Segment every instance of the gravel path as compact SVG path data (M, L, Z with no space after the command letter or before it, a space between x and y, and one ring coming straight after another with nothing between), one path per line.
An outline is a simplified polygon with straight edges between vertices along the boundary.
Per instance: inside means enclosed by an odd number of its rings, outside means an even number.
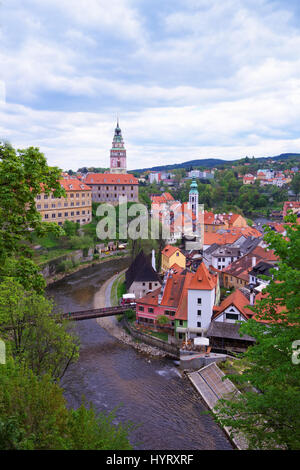
M136 343L131 335L126 332L119 323L115 315L110 317L100 318L97 319L98 324L107 331L113 336L119 340L133 347L141 352L154 356L166 357L164 356L168 355L163 351L155 347L150 346L143 343ZM94 308L102 308L111 306L111 292L112 286L115 280L123 275L127 269L125 269L106 281L102 286L98 293L96 294L95 299Z

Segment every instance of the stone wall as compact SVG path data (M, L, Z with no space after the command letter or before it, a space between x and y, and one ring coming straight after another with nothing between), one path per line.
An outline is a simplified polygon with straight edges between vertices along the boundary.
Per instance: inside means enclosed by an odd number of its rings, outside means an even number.
M49 261L41 266L41 270L40 273L46 278L53 276L58 273L58 266L64 261L71 261L76 264L86 261L91 261L93 258L94 249L90 248L88 251L87 256L84 256L84 250L77 250L71 253L59 257Z
M172 356L179 358L179 348L173 344L169 344L164 341L157 338L141 332L139 331L131 324L128 321L125 317L123 317L122 322L123 326L125 326L129 331L133 337L141 341L154 347L156 347L165 351Z

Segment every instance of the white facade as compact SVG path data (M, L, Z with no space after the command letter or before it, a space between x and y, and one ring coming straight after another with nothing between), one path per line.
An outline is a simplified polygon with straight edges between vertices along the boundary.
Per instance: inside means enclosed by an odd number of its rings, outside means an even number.
M212 266L217 269L221 270L224 269L230 265L230 264L238 259L240 259L236 256L227 256L223 255L217 256L212 255L211 259L212 261Z
M230 323L234 323L237 321L245 321L244 317L235 306L231 305L230 305L217 317L214 321Z
M211 290L188 290L188 320L187 322L188 328L202 328L206 330L210 324L213 311L213 307L215 302L215 287Z

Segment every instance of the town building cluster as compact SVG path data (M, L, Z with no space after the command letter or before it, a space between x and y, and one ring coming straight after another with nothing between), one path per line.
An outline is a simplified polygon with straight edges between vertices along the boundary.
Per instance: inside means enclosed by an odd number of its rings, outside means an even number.
M298 172L298 168L296 167L289 170L288 169L281 171L277 171L270 169L259 169L255 174L249 173L245 174L244 176L238 175L243 178L243 184L247 185L248 184L253 184L257 181L259 182L260 186L273 185L278 187L282 187L291 183L293 176Z
M55 222L62 226L66 220L78 223L82 225L92 222L92 202L101 203L105 202L110 204L117 205L122 197L129 202L138 202L138 179L132 175L127 173L127 162L126 151L119 123L117 123L110 152L110 171L103 173L88 173L84 175L79 175L71 176L67 173L63 173L60 182L66 193L65 197L56 198L52 193L46 195L43 191L36 199L36 207L45 222Z

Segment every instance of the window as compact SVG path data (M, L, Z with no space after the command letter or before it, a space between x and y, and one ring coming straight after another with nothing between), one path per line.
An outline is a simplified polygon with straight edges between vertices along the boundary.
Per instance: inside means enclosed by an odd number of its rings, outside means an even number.
M52 213L52 218L55 218L56 216L56 214L54 213Z
M197 322L197 327L201 328L201 322Z
M37 209L41 209L41 204L38 204L37 207Z
M154 313L154 309L150 307L148 309L149 314L150 313Z
M62 213L58 213L58 216L59 218L62 217Z
M76 198L79 198L80 194L78 193L76 193Z
M139 311L143 311L142 312L144 311L144 307L143 306L139 306Z
M71 216L74 216L74 212L71 212Z
M80 211L76 211L76 215L80 215Z
M65 214L65 217L68 217L68 212L65 212L64 216Z
M238 320L239 319L239 315L237 314L230 313L226 313L226 319L234 320Z
M179 320L179 325L182 326L183 326L183 320Z
M201 305L202 304L202 300L203 299L199 298L197 300L198 305Z
M39 201L41 199L41 195L38 195L37 198Z
M46 218L44 219L46 219L50 218L49 217L48 213L47 215L46 213L44 217Z
M48 195L44 195L44 200L47 200L48 199Z
M53 202L51 205L52 208L55 208L56 206L55 202L54 204Z
M74 193L71 193L70 196L72 198L74 198Z
M197 315L200 316L201 316L202 312L201 310L197 310Z

